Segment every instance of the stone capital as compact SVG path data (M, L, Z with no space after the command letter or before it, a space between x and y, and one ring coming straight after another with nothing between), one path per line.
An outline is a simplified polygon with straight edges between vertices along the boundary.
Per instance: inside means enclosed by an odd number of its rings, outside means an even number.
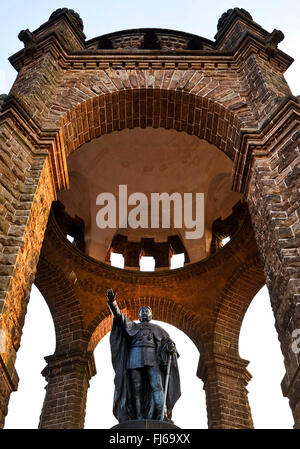
M224 376L229 376L235 378L241 378L246 387L252 376L246 368L250 362L239 357L232 357L234 356L218 353L212 353L200 358L197 373L197 375L205 384L209 377L210 372L213 371L217 374L220 374Z
M74 352L76 353L70 353L59 355L55 355L46 356L45 359L47 365L42 372L42 374L48 382L48 379L54 376L59 375L70 373L79 369L86 370L86 373L89 379L96 374L96 367L93 352L89 351L85 353Z

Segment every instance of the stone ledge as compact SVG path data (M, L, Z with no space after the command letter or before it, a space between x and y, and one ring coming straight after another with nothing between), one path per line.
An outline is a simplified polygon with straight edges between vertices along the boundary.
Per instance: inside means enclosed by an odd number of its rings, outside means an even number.
M114 429L171 429L169 430L176 429L181 429L174 424L169 422L157 420L132 420L130 421L126 421L115 426L111 428Z

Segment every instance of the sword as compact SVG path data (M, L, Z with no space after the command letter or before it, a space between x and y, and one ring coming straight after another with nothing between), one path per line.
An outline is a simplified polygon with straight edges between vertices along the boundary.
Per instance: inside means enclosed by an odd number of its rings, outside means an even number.
M172 354L169 354L168 359L167 372L165 381L164 398L163 408L162 410L161 421L165 420L164 419L166 403L168 386L169 383L170 371L172 359Z

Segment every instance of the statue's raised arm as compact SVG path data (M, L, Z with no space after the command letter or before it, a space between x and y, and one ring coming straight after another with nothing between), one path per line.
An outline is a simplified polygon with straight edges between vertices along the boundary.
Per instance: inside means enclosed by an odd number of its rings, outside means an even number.
M107 303L112 314L116 317L121 315L121 314L120 310L116 301L116 292L113 291L113 289L108 289L105 294L107 298L108 302Z
M106 292L106 296L108 300L108 302L112 302L115 301L116 296L116 292L112 291L114 290L110 288L110 290L109 288Z

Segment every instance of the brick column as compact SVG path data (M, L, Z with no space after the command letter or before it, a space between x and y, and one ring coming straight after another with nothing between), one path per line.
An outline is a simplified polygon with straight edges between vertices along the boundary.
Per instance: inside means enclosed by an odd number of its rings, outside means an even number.
M286 368L286 374L282 383L283 394L289 398L295 422L295 428L300 428L300 354L297 350L296 338L300 325L300 108L294 103L286 106L287 113L281 118L282 126L277 125L277 134L276 139L270 139L264 150L268 154L261 158L254 158L247 194L250 213L269 291L277 329ZM258 155L260 148L255 149Z
M238 357L225 356L221 354L211 354L200 359L198 371L198 376L204 383L204 389L206 393L206 398L208 421L208 429L219 429L234 428L238 429L253 428L253 423L247 395L248 393L246 387L251 377L250 373L245 369L249 362Z
M96 374L96 371L93 353L89 352L85 354L81 353L70 353L63 355L54 355L45 357L47 364L42 373L48 382L46 389L46 394L40 419L39 428L46 429L84 429L87 391L89 386L89 381L92 376Z
M52 201L55 197L55 192L48 155L44 150L37 151L30 139L21 134L15 122L11 117L6 119L1 116L0 121L0 237L0 329L1 333L0 352L0 428L4 425L10 393L16 390L18 382L14 366L21 339L23 325L30 293L31 286L34 278Z

